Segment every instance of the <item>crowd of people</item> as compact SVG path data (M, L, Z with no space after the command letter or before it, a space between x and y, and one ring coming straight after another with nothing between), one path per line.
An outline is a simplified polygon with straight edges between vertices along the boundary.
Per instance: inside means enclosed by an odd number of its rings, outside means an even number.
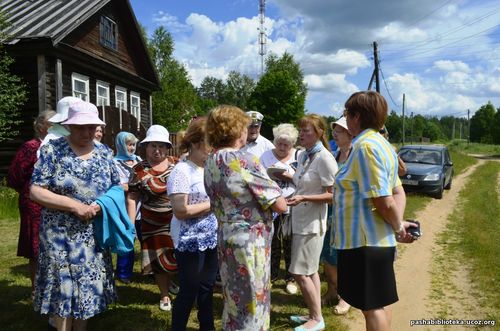
M216 279L220 277L223 297L222 330L270 330L271 288L279 280L285 280L285 291L292 296L300 290L308 315L290 315L296 331L327 329L321 307L334 303L334 314L344 315L353 307L363 311L367 330L390 330L391 305L398 300L393 266L397 242L410 243L416 239L406 230L414 224L403 220L406 198L397 173L404 171L404 164L383 134L388 108L385 99L375 91L356 92L346 101L344 115L330 125L334 144L328 141L328 123L319 115L307 114L296 123L283 123L273 128L273 143L259 134L264 116L256 111L245 112L236 106L220 105L209 111L207 116L194 118L178 140L181 157L168 156L172 145L167 127L152 124L139 146L144 150L144 160L137 155L137 138L130 132L119 132L115 138L115 153L101 141L106 124L100 119L95 105L72 97L61 98L55 111L42 112L35 122L35 138L21 147L9 171L8 183L19 192L21 219L18 254L29 259L34 310L49 316L49 327L59 330L86 330L88 319L104 311L117 300L115 279L130 284L134 262L133 237L140 242L142 275L152 275L159 290L159 309L172 312L172 330L185 330L192 310L196 304L199 330L215 330L213 296ZM328 291L322 297L320 266L322 262ZM112 264L111 252L119 252L114 268ZM104 199L111 199L119 206L110 207ZM102 233L112 232L108 238L102 240ZM286 270L282 273L280 266L282 257ZM178 279L179 288L172 282L174 276Z

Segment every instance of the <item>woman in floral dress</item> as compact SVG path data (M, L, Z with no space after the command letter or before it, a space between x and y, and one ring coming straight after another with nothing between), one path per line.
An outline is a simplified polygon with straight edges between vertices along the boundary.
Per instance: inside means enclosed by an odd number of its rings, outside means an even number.
M93 202L114 185L119 185L119 175L114 165L112 151L105 145L94 143L95 126L105 124L98 117L97 107L89 103L81 101L70 106L68 120L62 123L69 129L70 136L51 140L41 148L40 158L36 164L32 176L31 199L43 206L40 233L38 267L35 283L34 309L42 314L50 314L54 319L58 330L86 330L87 319L105 310L116 298L110 252L101 249L95 242L92 221L100 208Z
M250 120L244 112L235 106L218 106L208 114L206 130L208 143L216 150L208 156L205 166L204 180L206 190L211 200L212 208L219 222L218 235L218 244L219 266L223 288L224 304L222 323L222 330L246 330L250 331L269 330L270 324L270 251L273 234L272 221L272 211L281 213L287 210L286 202L277 184L269 178L255 156L238 150L246 143L247 130Z

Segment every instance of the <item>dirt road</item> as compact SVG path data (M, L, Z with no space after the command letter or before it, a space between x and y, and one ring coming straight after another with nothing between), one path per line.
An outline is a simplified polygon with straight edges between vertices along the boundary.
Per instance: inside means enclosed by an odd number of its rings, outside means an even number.
M399 256L395 264L399 301L393 307L392 330L444 330L444 326L418 326L410 327L410 320L446 318L453 319L473 319L484 318L484 312L480 311L478 303L475 299L474 290L469 279L466 268L459 261L455 261L450 264L439 262L439 259L443 258L442 247L437 240L439 235L445 228L448 221L448 217L455 209L459 192L467 181L470 174L485 161L479 159L479 162L458 176L454 177L451 190L446 192L441 200L433 200L415 217L422 222L423 237L411 245L398 245ZM350 330L365 330L364 319L359 310L352 310L346 317ZM440 273L446 273L447 281L451 282L452 293L440 294L433 290L431 281L435 282ZM453 326L447 330L471 330L470 326L466 329Z

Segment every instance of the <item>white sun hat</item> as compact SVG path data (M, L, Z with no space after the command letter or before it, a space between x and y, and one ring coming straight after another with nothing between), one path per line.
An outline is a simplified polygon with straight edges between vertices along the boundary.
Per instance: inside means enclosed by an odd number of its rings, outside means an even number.
M49 119L48 121L52 123L59 123L67 120L68 118L68 112L70 105L74 103L75 103L83 101L79 98L69 96L60 99L57 104L56 110L56 114Z
M171 146L173 145L169 139L169 134L168 130L164 127L160 125L152 125L148 130L146 134L146 138L145 139L141 141L141 144L149 142L163 142L168 144Z
M107 125L99 117L97 108L94 104L81 100L78 102L73 103L69 106L68 113L68 119L60 124L67 125Z
M347 121L346 123L346 118L343 116L336 121L331 123L331 127L333 130L335 126L338 125L347 130L348 130Z

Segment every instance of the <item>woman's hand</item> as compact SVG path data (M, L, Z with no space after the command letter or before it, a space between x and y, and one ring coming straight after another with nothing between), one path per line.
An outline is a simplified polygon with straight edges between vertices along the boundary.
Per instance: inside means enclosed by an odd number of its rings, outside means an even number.
M291 206L295 206L304 201L305 201L305 196L301 195L295 195L290 198L287 199L287 205Z
M403 221L402 223L402 227L399 231L395 232L396 240L397 242L404 243L411 243L416 240L419 238L413 237L409 232L405 231L410 227L417 227L417 225L416 224L411 222Z
M97 205L87 205L80 202L76 202L72 212L76 217L85 222L88 223L92 221L100 210L100 207Z

